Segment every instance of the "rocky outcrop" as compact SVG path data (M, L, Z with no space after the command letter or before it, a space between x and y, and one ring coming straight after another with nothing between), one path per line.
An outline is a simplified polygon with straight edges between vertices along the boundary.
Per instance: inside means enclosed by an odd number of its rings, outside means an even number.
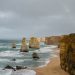
M16 59L14 58L10 61L16 61Z
M39 57L37 53L35 51L32 55L32 58L35 59L39 59Z
M50 45L53 44L52 39L51 41L51 37L45 37L45 43L46 45Z
M70 75L75 75L75 33L71 33L73 34L65 35L63 36L60 42L60 65L63 70L68 71Z
M45 37L41 37L43 38L40 38L40 42L44 42L45 44Z
M29 43L29 48L33 48L38 49L40 48L40 43L38 39L39 38L31 37Z
M13 69L15 71L17 70L11 66L7 65L6 68L5 66L3 70L8 69Z
M66 61L67 55L69 44L69 36L67 35L63 35L61 40L60 41L60 65L62 69L66 70L67 66L67 59Z
M20 52L28 52L28 48L26 42L26 38L23 38L22 41Z
M45 44L50 45L59 45L60 39L61 41L61 36L52 36L48 37L45 37Z
M16 70L27 69L27 67L21 66L16 66Z
M12 48L16 48L16 44L14 42L12 45Z
M13 67L9 65L8 65L6 66L5 66L3 70L7 69L11 69L15 71L17 70L26 69L28 68L24 66L16 66L16 68Z

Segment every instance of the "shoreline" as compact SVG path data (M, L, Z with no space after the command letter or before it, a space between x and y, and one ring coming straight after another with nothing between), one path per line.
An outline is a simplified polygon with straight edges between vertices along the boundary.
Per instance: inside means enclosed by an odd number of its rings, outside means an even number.
M68 73L61 69L60 64L60 58L58 57L56 57L51 60L50 61L46 66L42 67L39 68L39 67L34 70L36 73L36 75L70 75Z
M36 67L36 68L41 68L47 66L49 62L49 64L53 58L55 58L59 56L59 48L57 48L57 46L53 46L53 45L51 45L52 47L48 46L43 48L48 48L49 49L49 48L55 52L55 54L52 56L52 58L49 58L47 61L46 60L44 65L38 66L38 67ZM48 51L49 51L49 50ZM34 68L35 69L35 68Z
M25 70L29 71L26 73L32 72L33 73L35 73L35 75L70 75L68 73L61 69L60 64L59 51L61 51L57 48L51 48L53 51L54 49L54 53L53 57L48 59L48 62L47 60L45 65L42 65L33 69L27 69L23 70L24 69L13 71L12 70L12 74L14 75L15 72L16 74L17 75L19 73L24 74L25 72ZM46 52L42 49L41 53L42 52L44 52L42 51ZM49 49L50 51L50 49L48 46L47 49ZM5 71L6 71L6 70L5 69ZM2 70L2 72L3 72L3 71ZM30 74L31 74L31 73L30 73Z

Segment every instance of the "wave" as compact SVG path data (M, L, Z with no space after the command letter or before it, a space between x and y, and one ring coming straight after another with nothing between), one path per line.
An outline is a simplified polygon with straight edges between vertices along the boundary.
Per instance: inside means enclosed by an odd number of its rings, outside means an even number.
M59 46L55 45L48 45L45 47L53 48L57 48Z
M15 45L20 46L21 46L21 43L18 43Z
M13 56L11 57L16 56L23 56L19 54L21 53L18 51L2 51L4 52L0 52L0 56L2 57L3 56Z
M9 46L0 46L0 48L12 48Z
M35 71L26 69L22 70L12 71L14 70L5 69L7 70L0 70L0 75L36 75L36 72Z
M12 70L7 69L5 70L0 70L0 75L11 75L12 74Z
M32 70L30 70L24 69L26 70L21 70L17 71L19 70L13 72L12 75L36 75L36 72Z
M41 48L37 50L35 50L35 52L40 53L47 53L53 50L49 48L51 47L43 47L45 48Z
M37 68L42 67L48 66L47 65L50 61L50 59L49 59L47 60L46 60L44 65L39 66L39 67Z

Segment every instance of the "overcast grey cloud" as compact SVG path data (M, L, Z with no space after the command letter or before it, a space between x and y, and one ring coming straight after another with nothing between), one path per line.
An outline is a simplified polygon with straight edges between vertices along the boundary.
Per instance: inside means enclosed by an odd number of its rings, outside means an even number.
M75 0L0 0L0 38L22 38L24 36L28 38L31 36L44 37L42 36L56 35L68 33L74 33L75 31L75 7L74 9L75 5Z

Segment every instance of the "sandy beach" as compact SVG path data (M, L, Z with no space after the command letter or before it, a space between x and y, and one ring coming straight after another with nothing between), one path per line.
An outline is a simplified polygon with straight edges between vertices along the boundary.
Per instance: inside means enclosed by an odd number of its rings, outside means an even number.
M35 70L37 74L38 75L70 75L68 73L61 69L60 65L60 61L59 57L56 57L52 59L47 65L47 66L40 68L36 68Z

